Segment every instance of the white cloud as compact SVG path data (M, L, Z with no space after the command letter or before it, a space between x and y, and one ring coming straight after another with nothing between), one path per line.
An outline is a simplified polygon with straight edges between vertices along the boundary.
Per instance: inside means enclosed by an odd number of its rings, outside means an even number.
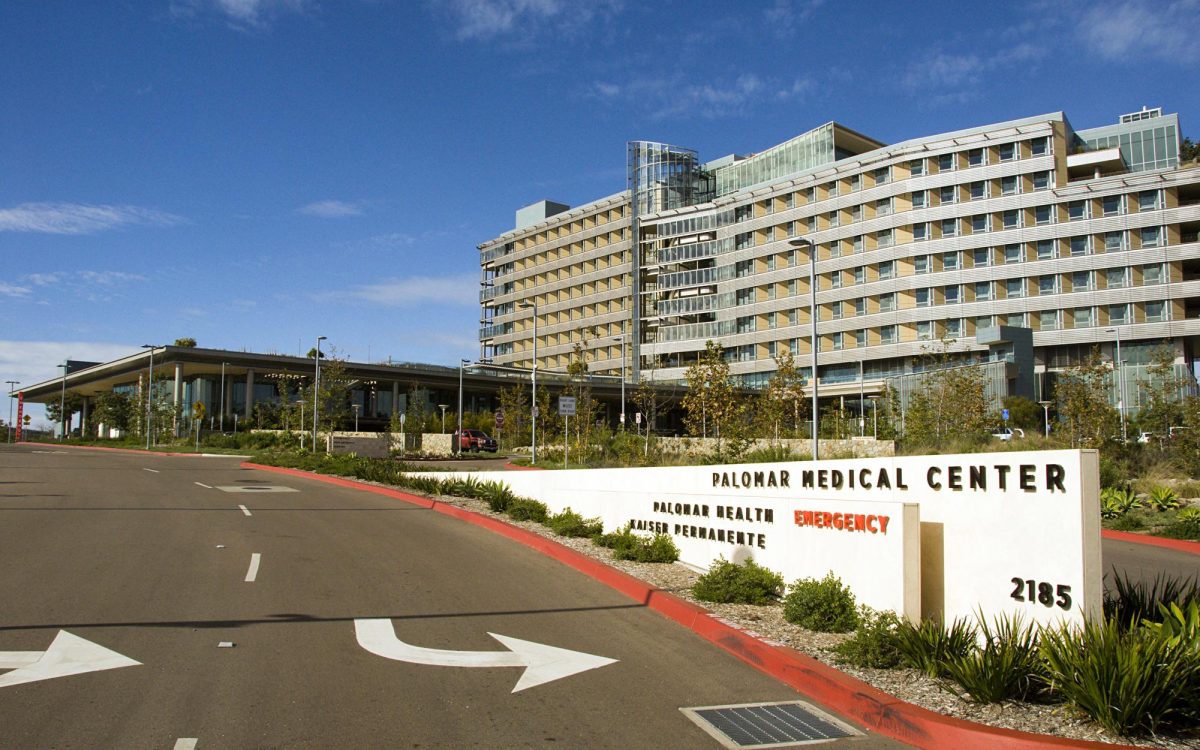
M16 389L61 377L61 370L55 366L68 359L78 361L105 362L135 354L140 350L138 346L114 343L51 341L30 341L0 340L0 372L5 373L4 380L17 380L20 384Z
M820 6L824 4L824 0L777 0L763 12L768 25L777 36L786 36L795 32L797 26L811 17Z
M958 90L964 88L978 89L989 74L1012 66L1031 67L1046 56L1045 47L1023 42L1007 48L989 52L985 55L973 53L958 54L936 51L912 62L902 76L900 82L908 90L926 92L929 99L940 98L947 101L962 101L977 95L977 91L966 93Z
M637 78L622 84L607 82L593 83L588 93L592 97L608 102L630 103L640 107L649 104L660 106L648 114L653 118L660 119L685 114L710 118L744 113L759 103L771 99L784 99L801 96L813 84L805 79L798 79L791 84L784 85L753 73L745 73L733 78L720 78L706 83L689 83L677 77Z
M68 203L25 203L12 208L0 209L0 231L12 231L75 235L90 234L132 225L153 226L173 226L184 222L184 218L161 211L134 206L100 205Z
M457 23L456 36L461 40L483 39L502 36L532 37L544 30L560 33L569 33L580 28L591 28L620 9L623 0L590 0L586 3L563 0L450 0L447 7Z
M319 218L342 218L361 215L363 211L359 206L353 203L335 200L325 200L311 203L297 209L295 212Z
M479 302L476 291L479 277L470 273L458 276L440 277L414 276L406 278L386 280L376 284L364 285L351 290L323 293L315 296L320 301L357 300L388 307L405 307L434 304L478 306Z
M304 13L310 6L309 0L172 0L170 7L171 14L178 18L193 18L202 13L214 12L224 17L231 27L242 30L266 27L273 18L284 13Z
M1094 52L1107 59L1127 61L1131 58L1155 58L1169 63L1182 64L1196 63L1200 58L1200 36L1196 36L1197 21L1200 17L1200 0L1176 0L1172 2L1111 2L1100 5L1091 5L1082 11L1077 28L1086 46Z
M85 270L78 273L85 283L106 286L110 286L121 283L137 282L146 281L147 277L140 275L117 271L95 271Z
M17 297L24 297L30 294L31 289L28 287L17 286L0 281L0 296Z

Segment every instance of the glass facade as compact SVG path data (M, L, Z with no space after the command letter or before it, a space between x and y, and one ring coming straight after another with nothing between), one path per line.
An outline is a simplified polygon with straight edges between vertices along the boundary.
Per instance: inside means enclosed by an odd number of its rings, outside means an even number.
M713 169L716 179L716 196L723 196L751 186L780 179L833 162L835 157L834 124L829 123L820 127L752 156Z

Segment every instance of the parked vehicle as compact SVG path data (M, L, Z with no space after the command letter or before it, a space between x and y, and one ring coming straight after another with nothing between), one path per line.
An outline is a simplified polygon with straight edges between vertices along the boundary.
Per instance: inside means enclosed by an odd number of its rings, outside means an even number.
M996 438L1003 441L1011 441L1015 435L1015 437L1024 439L1025 435L1023 429L1017 428L1001 427L992 431L992 437Z
M462 431L460 451L467 451L474 452L485 451L495 453L498 449L498 445L496 440L480 430L470 429L465 429ZM460 441L457 429L454 434L456 442Z
M1153 433L1149 432L1141 432L1136 439L1137 444L1147 444L1151 442L1154 437Z

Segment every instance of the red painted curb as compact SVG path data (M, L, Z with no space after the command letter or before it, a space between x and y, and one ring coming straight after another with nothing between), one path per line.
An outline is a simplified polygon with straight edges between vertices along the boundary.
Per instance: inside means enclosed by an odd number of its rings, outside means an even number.
M507 461L504 466L504 470L519 471L538 471L545 470L541 467L535 466L527 466L517 465Z
M1116 541L1122 541L1154 546L1191 554L1200 555L1200 542L1164 538L1141 534L1111 530L1102 530L1102 537Z
M959 750L965 747L986 747L992 750L1043 750L1047 748L1093 748L1097 750L1119 750L1130 746L1072 740L985 726L945 716L903 701L801 653L779 646L774 646L720 620L701 607L674 596L552 540L494 518L426 498L370 484L298 470L244 462L243 467L291 475L399 499L486 528L536 550L599 581L700 635L734 656L836 712L853 719L877 733L926 750Z

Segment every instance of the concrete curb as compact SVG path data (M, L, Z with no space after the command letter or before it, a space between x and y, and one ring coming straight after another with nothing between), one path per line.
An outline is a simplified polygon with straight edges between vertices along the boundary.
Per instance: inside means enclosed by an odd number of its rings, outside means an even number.
M1135 533L1110 530L1102 530L1102 537L1116 541L1130 542L1169 549L1175 551L1196 555L1200 555L1200 542L1170 539Z
M67 449L89 451L110 452L134 455L166 456L171 457L210 458L214 457L247 459L252 456L237 454L213 454L207 453L150 451L139 449L98 446L66 445L20 441L15 445L43 446L57 450Z
M995 750L1043 750L1047 748L1091 748L1112 750L1131 746L1072 740L980 725L939 714L903 701L801 653L762 641L750 634L716 618L701 607L674 596L552 540L500 520L426 498L370 484L298 470L244 462L243 467L295 476L399 499L480 526L536 550L612 588L698 634L744 662L777 679L806 696L884 736L927 750L957 750L964 747L985 747Z

